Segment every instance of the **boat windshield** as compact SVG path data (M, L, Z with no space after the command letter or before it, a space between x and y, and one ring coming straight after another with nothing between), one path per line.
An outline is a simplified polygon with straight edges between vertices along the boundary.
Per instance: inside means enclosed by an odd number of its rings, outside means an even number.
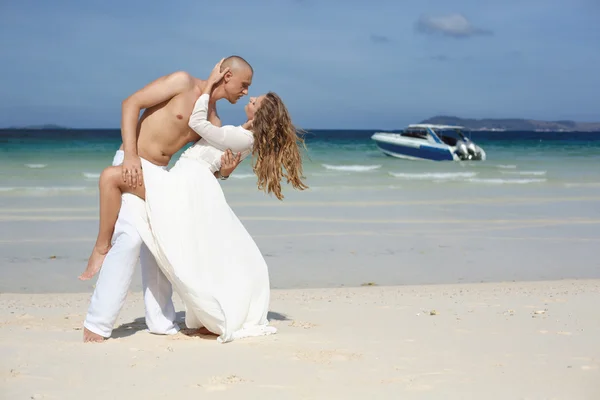
M447 128L443 129L434 129L439 138L445 143L451 146L455 146L459 139L465 140L465 136L462 129L458 128Z
M419 139L424 140L428 140L428 133L426 129L422 128L406 128L401 134L401 136Z

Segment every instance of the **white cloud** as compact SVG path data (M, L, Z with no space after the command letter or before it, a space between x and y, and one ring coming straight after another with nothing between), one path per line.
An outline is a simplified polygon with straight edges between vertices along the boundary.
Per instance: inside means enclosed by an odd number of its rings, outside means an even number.
M491 35L492 31L474 26L466 17L461 14L456 13L452 14L449 14L437 16L421 16L415 25L418 32L426 34L441 34L447 36L458 38L466 38L478 35Z
M376 43L390 43L391 41L391 40L388 36L373 34L371 34L370 37L371 42Z

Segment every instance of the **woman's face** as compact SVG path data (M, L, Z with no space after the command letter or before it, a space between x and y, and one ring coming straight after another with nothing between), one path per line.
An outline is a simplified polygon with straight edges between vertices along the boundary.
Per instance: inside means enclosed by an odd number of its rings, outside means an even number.
M262 96L254 97L250 97L248 104L244 107L248 120L252 120L253 119L256 112L259 108L265 96L266 95L260 95Z

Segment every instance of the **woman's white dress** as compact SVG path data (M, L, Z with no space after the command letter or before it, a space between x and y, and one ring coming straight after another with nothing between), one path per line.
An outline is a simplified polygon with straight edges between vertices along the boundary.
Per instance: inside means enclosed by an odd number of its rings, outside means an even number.
M270 296L270 285L267 265L259 249L243 225L228 205L218 180L213 175L220 167L220 158L224 150L231 149L234 153L241 152L244 158L250 154L253 141L252 133L238 126L215 127L207 119L208 95L203 95L197 100L189 125L203 138L185 151L170 171L165 171L143 160L143 169L146 191L145 220L140 219L136 225L145 243L156 258L159 266L171 282L186 305L186 327L191 328L205 327L217 335L221 343L244 337L276 333L276 328L269 326L267 318Z

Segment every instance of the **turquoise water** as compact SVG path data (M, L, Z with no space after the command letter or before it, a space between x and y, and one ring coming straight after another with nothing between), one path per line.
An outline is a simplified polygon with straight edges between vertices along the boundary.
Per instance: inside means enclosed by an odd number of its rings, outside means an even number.
M556 188L600 188L600 133L475 132L471 138L485 149L488 159L484 162L443 162L407 161L384 156L369 138L374 131L312 131L308 133L304 168L308 184L315 192L368 190L390 192L409 189L460 190L479 192L488 188L496 190ZM91 195L97 193L97 180L102 169L111 163L115 151L120 143L120 132L116 130L0 130L0 196L20 196ZM232 176L237 190L256 190L250 160L245 160Z

